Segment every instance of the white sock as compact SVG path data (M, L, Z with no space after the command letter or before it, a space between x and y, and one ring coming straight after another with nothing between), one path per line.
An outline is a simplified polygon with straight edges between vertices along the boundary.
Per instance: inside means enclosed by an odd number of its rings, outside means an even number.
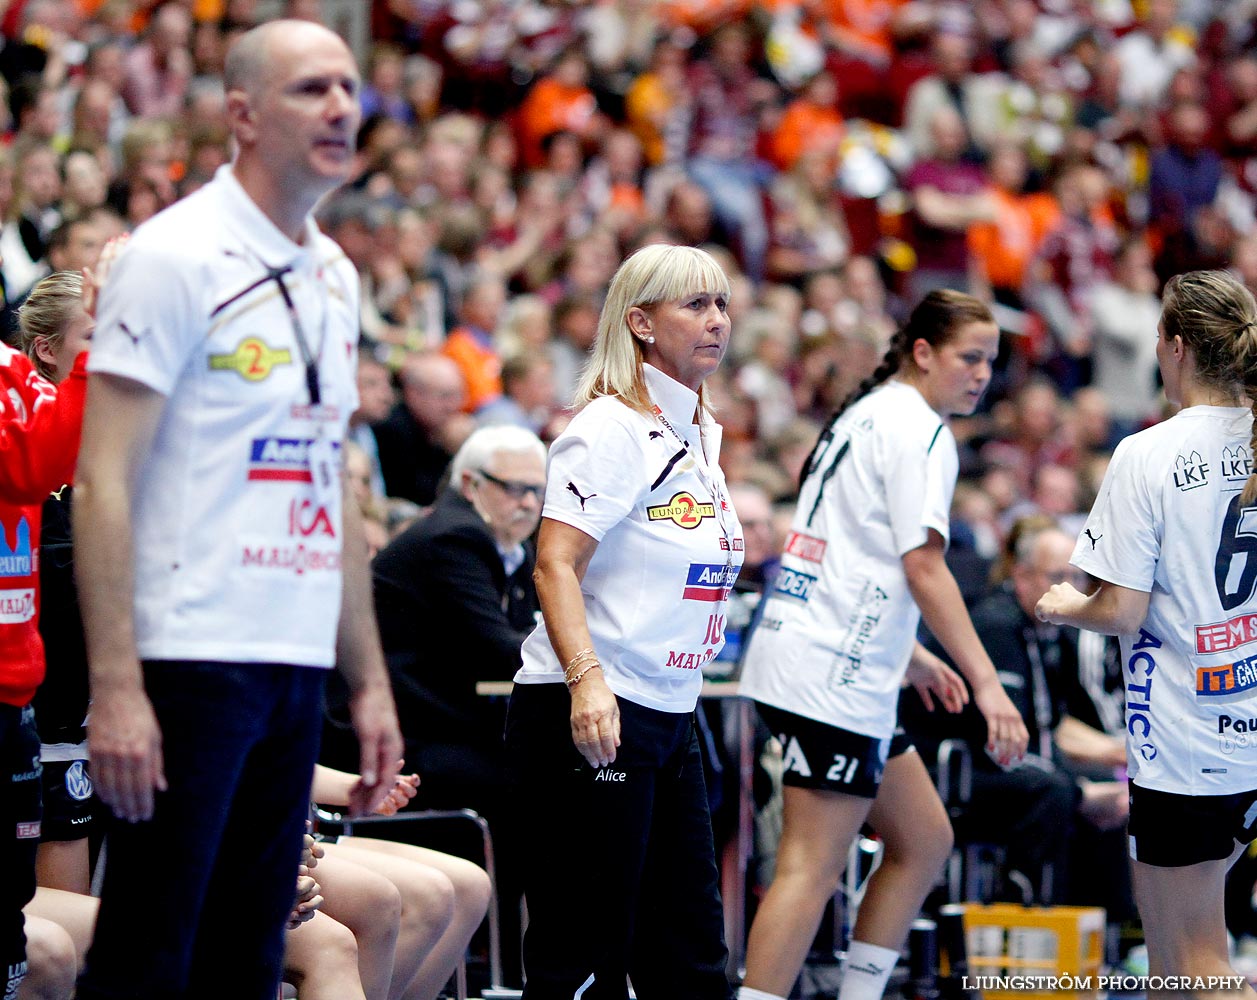
M786 1000L786 998L773 994L743 986L738 989L737 1000Z
M838 1000L880 1000L890 975L899 957L899 951L860 941L851 941L847 950L846 963Z

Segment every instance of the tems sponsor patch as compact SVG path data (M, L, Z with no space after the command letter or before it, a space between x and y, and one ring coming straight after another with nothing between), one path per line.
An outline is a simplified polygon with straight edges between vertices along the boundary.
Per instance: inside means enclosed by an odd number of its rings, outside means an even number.
M716 516L714 503L701 503L687 490L675 494L667 504L648 506L646 510L649 521L667 520L687 530L695 529L704 519Z
M683 599L710 602L721 602L727 600L731 589L737 576L737 570L734 566L722 564L691 564L688 571L686 584L683 594Z
M1196 653L1208 653L1228 651L1257 641L1257 614L1243 614L1222 622L1195 626Z
M287 349L273 349L257 336L246 338L239 343L232 353L209 354L208 364L210 371L233 371L247 381L256 382L266 379L276 366L292 364L291 352Z

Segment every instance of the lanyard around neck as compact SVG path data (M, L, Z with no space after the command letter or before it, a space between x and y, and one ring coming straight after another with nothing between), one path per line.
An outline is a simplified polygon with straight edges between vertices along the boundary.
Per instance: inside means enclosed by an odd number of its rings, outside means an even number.
M704 456L702 460L696 457L688 440L681 435L667 418L657 403L654 407L655 415L666 429L670 432L694 463L695 474L712 496L716 520L724 540L727 554L726 566L732 564L735 537L727 516L728 504L714 476L709 476Z

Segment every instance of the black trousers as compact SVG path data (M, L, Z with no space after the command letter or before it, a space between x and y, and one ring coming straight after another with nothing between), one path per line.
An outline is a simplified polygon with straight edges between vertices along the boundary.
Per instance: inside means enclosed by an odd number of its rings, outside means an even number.
M570 698L561 684L516 685L508 713L507 744L526 850L524 884L530 922L524 940L525 1000L625 1000L629 976L640 1000L731 1000L733 994L725 973L727 957L717 871L701 760L692 715L663 713L620 699L622 742L613 765L600 770L589 767L573 746L569 724Z
M105 874L100 911L77 996L83 1000L273 1000L279 983L286 917L292 908L311 780L319 740L324 670L293 665L183 662L144 662L145 686L162 730L162 753L169 790L157 793L152 819L134 824L110 816Z
M8 996L17 989L26 972L23 906L32 898L35 888L35 856L39 841L41 812L40 747L31 705L20 707L0 704L0 782L4 783L0 796L0 996Z

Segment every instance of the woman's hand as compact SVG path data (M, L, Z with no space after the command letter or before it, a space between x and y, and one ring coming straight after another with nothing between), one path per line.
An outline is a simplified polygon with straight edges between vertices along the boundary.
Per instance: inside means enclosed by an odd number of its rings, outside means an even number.
M395 784L375 811L377 815L392 816L407 805L415 796L421 779L417 773L412 773L408 775L399 773ZM398 771L402 766L404 761L398 760Z
M617 748L620 744L620 715L617 700L603 679L601 668L588 671L579 683L570 689L572 738L576 748L592 767L599 768L607 766L615 760Z
M940 658L927 650L918 643L911 657L906 675L907 681L913 685L927 710L935 711L934 697L939 703L949 713L959 713L968 701L968 691L963 679Z
M988 731L987 752L1002 766L1017 763L1024 755L1028 742L1028 733L1022 718L997 678L992 676L989 680L974 691L974 702L986 721Z
M1053 583L1048 591L1039 599L1035 609L1035 615L1039 620L1052 624L1068 624L1067 616L1085 600L1085 596L1069 582Z

